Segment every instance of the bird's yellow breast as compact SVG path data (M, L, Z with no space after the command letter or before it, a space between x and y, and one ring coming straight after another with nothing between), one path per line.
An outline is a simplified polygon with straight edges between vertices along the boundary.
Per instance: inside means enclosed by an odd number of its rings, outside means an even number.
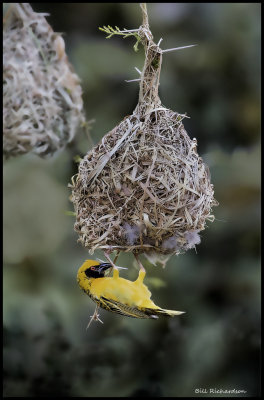
M152 302L154 301L150 300L151 294L146 285L141 282L135 281L134 282L121 278L105 277L103 278L94 279L91 283L90 290L90 294L95 297L99 298L104 297L108 299L120 302L128 305L132 307L144 307L159 308Z

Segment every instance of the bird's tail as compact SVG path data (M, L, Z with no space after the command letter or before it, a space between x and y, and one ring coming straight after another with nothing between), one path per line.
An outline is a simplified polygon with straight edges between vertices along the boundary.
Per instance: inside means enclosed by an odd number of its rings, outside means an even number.
M147 307L144 311L149 314L153 316L151 317L154 318L160 316L174 317L174 316L183 314L184 313L186 312L182 311L168 310L159 308L155 309L151 308L147 309Z

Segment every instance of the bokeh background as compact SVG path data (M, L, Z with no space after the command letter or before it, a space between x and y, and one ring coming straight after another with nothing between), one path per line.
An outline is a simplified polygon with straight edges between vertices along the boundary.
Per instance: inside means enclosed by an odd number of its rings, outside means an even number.
M90 255L77 242L77 234L73 231L74 217L66 214L73 210L67 185L78 168L73 156L82 156L110 130L135 108L138 95L138 82L124 82L138 77L135 67L142 69L144 58L143 48L136 54L133 49L135 39L116 37L107 40L97 27L106 25L135 30L141 23L141 13L138 3L31 3L34 11L50 13L48 20L55 31L64 33L67 54L82 82L84 104L90 127L90 136L80 131L73 144L55 158L44 160L28 155L4 162L4 227L4 396L129 397L216 397L224 394L210 393L210 389L244 391L223 396L258 396L260 392L259 358L260 352L260 19L260 3L148 3L150 25L156 41L163 37L162 49L194 44L198 46L164 55L161 75L160 96L164 106L192 117L185 120L185 127L191 138L197 137L199 153L210 168L216 198L221 204L213 210L217 219L203 231L201 244L184 254L170 259L165 269L144 262L147 272L147 281L155 302L166 308L187 311L183 316L171 319L147 320L130 319L104 311L100 313L104 324L94 322L86 332L86 326L95 304L77 287L76 274L79 267ZM131 254L122 254L117 264L130 267L123 275L133 280L137 275ZM104 258L99 250L93 257Z

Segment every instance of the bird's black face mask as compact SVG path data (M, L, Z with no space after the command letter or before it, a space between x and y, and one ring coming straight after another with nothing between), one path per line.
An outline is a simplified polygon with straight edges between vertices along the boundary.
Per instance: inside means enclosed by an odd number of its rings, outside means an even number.
M85 270L85 273L88 278L101 278L105 276L105 271L108 269L112 267L112 265L108 263L101 263L101 264L93 266L90 267Z

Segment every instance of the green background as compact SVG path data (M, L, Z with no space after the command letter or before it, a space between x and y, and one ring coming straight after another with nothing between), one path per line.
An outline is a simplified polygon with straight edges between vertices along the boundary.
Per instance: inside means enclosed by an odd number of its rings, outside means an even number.
M81 397L169 397L218 396L209 389L240 390L245 392L226 396L258 396L260 391L259 361L260 341L260 3L148 3L150 25L156 42L163 38L161 45L163 49L198 43L198 47L164 54L161 73L160 94L162 103L173 110L192 117L183 121L190 138L197 137L198 151L210 168L216 198L221 204L213 210L217 220L201 233L202 243L183 255L171 257L165 269L143 262L147 270L147 283L157 304L161 307L187 311L184 315L173 319L145 320L130 319L102 310L100 314L104 324L94 322L87 332L86 326L94 308L92 301L77 287L76 274L79 267L91 255L77 243L78 236L73 229L74 217L65 214L67 210L73 210L68 184L79 166L72 159L77 154L82 156L110 130L135 108L138 96L138 82L124 82L139 77L134 67L142 69L145 55L141 46L138 54L133 51L134 39L117 37L107 40L97 27L109 24L120 28L135 29L142 23L139 3L31 3L35 11L51 13L48 20L55 31L63 33L69 58L81 79L86 116L91 125L90 138L81 131L72 145L49 161L28 155L4 162L4 227L4 395L22 397L52 396ZM121 275L133 280L137 275L131 254L121 254L117 265L130 267ZM99 250L93 257L104 258Z

